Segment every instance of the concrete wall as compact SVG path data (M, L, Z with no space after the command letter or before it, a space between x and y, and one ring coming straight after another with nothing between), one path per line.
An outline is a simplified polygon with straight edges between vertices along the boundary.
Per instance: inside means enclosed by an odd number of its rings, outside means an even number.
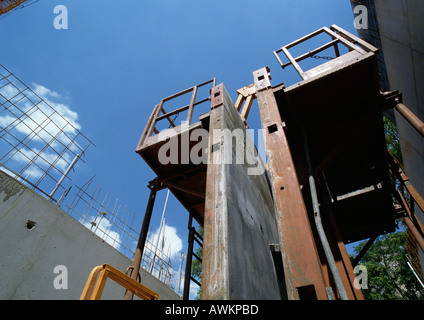
M255 172L247 163L246 155L253 158L255 150L250 136L246 134L245 127L224 87L220 94L223 98L223 104L210 112L210 125L209 160L207 176L205 211L203 252L202 299L282 299L279 285L283 284L279 280L274 261L282 266L281 254L273 256L270 248L271 244L279 244L279 238L274 213L274 207L270 187L267 180L266 172L259 170ZM249 143L243 146L246 136Z
M122 271L131 265L131 261L58 207L29 189L0 170L0 299L79 299L90 272L96 266L107 263ZM143 270L142 275L142 283L159 294L159 299L179 299L181 298L159 280ZM108 279L101 299L123 299L124 289ZM54 284L55 278L64 274L53 269L58 265L66 266L68 275L68 289L55 289ZM27 221L35 222L34 228L28 229Z
M379 23L382 46L391 90L399 90L403 95L404 104L424 122L424 1L420 0L375 0L375 4ZM400 137L402 153L406 172L417 191L424 197L424 140L399 113L395 112L396 120ZM417 214L424 223L424 215Z

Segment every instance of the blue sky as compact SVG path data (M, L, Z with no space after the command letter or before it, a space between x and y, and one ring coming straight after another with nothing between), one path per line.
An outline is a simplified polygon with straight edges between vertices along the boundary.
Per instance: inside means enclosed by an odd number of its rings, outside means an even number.
M223 82L235 102L236 90L253 82L252 72L268 65L271 69L273 86L284 81L288 85L298 81L293 71L281 70L273 55L273 51L323 26L337 25L355 34L352 11L349 0L300 0L296 1L280 0L245 1L233 0L200 1L188 0L123 1L97 0L41 0L33 5L13 12L0 20L1 43L0 50L0 62L29 86L34 83L58 93L63 100L78 116L81 131L97 145L87 152L85 165L79 165L72 177L74 182L82 184L94 175L97 183L143 217L148 197L147 183L156 176L134 150L151 110L162 98L215 77L219 83ZM171 197L166 216L167 225L174 226L186 249L187 214ZM68 30L56 30L52 24L56 16L53 12L56 5L65 5L68 10ZM164 191L159 194L152 220L153 229L158 227L165 195ZM253 108L249 119L255 128L259 122L257 110Z

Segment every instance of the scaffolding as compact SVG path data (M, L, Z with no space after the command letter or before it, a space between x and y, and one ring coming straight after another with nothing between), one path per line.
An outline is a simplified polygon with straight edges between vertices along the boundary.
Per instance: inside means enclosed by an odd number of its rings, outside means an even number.
M60 95L34 83L34 88L30 88L4 66L0 66L0 169L57 205L107 243L119 251L128 258L132 260L136 248L141 218L110 196L110 191L104 192L102 187L94 182L95 175L81 186L70 184L70 173L79 161L83 162L88 149L96 145L82 133L72 110L56 99ZM158 248L159 243L153 240L153 235L150 230L146 240L142 266L145 270L163 282L176 292L181 294L181 275L175 266L183 261L176 261L178 257L170 258L169 250L163 238Z
M39 1L40 0L2 0L0 3L0 16L5 15L15 10L23 8L31 5Z
M124 255L129 259L132 259L135 253L141 222L141 217L137 215L135 211L129 210L127 206L120 204L119 199L112 197L110 191L106 191L98 184L94 183L94 176L81 186L76 186L72 189L77 191L72 200L68 200L62 207L69 214L95 234ZM180 262L176 256L172 259L170 258L169 245L165 247L165 240L162 233L161 242L154 241L151 229L148 234L144 248L144 253L142 258L141 267L164 283L175 292L179 293L181 280L176 267ZM126 270L129 272L130 268Z
M75 118L75 113L64 105L54 101L58 94L38 85L33 89L26 85L16 76L0 64L0 169L6 172L40 194L57 203L66 191L63 181L70 181L69 173L79 160L83 162L88 148L96 145L80 131L80 127ZM58 197L58 190L63 191Z
M175 126L168 116L179 113L181 107L166 113L163 109L164 98L154 109L144 129L136 150L158 176L149 183L151 193L144 221L144 230L149 224L156 191L169 187L189 213L189 248L193 244L192 219L196 219L205 231L202 280L202 298L217 299L278 297L290 299L323 299L362 300L364 295L355 284L355 274L344 244L366 239L375 239L377 235L393 232L400 212L393 202L396 192L394 188L384 134L383 113L391 109L405 109L404 115L420 131L422 126L401 102L403 97L398 91L386 91L380 68L382 56L376 57L379 51L377 47L333 24L318 30L276 50L274 54L283 69L293 66L303 80L289 87L284 84L271 85L270 69L266 67L253 72L254 83L239 90L237 102L233 104L223 84L213 86L210 92L210 111L199 116L198 121L193 123L190 114L187 128ZM212 159L230 156L233 151L225 146L224 136L215 136L214 128L235 128L241 132L247 127L247 117L253 99L257 99L267 154L267 171L265 177L245 178L246 167L238 166L231 168L221 162L213 163ZM181 144L194 129L208 130L209 141L202 151L209 159L204 163L184 162L182 156L174 163L162 164L158 156L159 149L170 140L161 139L162 132L156 129L157 121L167 119L173 132L167 136ZM273 205L280 243L268 243L269 248L261 247L265 251L270 250L273 261L257 252L246 252L243 256L235 254L250 243L251 237L270 241L274 236L272 232L266 233L261 222L259 229L250 229L251 220L261 219L268 214L263 209L272 201ZM260 291L257 287L253 292L247 287L259 285L251 281L252 272L257 272L254 257L257 253L261 258L261 268L271 271L273 262L280 287L279 294L273 283L268 283L270 290ZM421 227L417 225L404 202L398 201L406 215L402 216L417 239L422 239ZM295 47L317 42L316 38L325 36L326 42L298 56L293 56L291 52ZM249 193L253 199L260 193L264 203L246 207L246 195L234 193L233 189ZM185 283L192 281L189 269L191 258L187 259ZM234 185L235 181L244 181L243 191ZM258 188L265 185L260 181L268 181L270 190ZM145 241L146 233L141 232L139 243ZM194 145L188 144L185 154L189 154ZM241 112L239 120L235 120L234 111ZM194 108L194 99L184 110ZM285 54L286 62L281 58L280 53ZM266 194L272 190L272 200ZM194 91L189 88L182 93ZM240 277L245 281L240 285Z

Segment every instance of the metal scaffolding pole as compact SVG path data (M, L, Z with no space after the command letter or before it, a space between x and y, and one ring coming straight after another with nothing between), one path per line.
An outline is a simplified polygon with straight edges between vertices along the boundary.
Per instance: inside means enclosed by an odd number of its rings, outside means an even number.
M333 255L329 244L322 224L320 211L314 176L313 175L313 170L310 155L309 147L307 137L306 130L307 129L303 128L303 134L305 154L308 167L309 184L312 201L315 222L319 237L332 274L338 291L342 300L348 300L347 293L345 289Z
M154 205L157 192L155 188L152 188L150 194L145 214L136 249L134 256L132 265L130 268L132 269L130 277L135 280L136 280L139 273L140 266L142 258L146 240L149 227ZM134 293L127 290L124 297L124 300L133 300Z

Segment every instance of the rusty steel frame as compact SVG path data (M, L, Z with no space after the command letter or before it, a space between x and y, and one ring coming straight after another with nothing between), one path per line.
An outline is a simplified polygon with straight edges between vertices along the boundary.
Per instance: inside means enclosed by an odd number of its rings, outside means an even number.
M391 165L394 178L398 180L403 190L407 191L411 199L411 204L408 204L403 193L400 190L394 191L394 195L397 200L404 210L405 212L403 219L405 223L410 230L421 250L424 251L424 227L422 224L415 216L412 209L413 207L412 201L416 203L420 209L424 212L424 201L423 199L410 182L408 177L402 169L400 164L390 155L388 155L389 161Z
M214 78L210 80L186 89L163 99L157 104L152 112L144 129L140 138L137 148L137 150L141 149L147 142L146 140L154 133L158 133L156 126L157 122L163 119L167 119L170 124L173 128L178 128L175 124L170 118L170 116L175 115L181 112L188 110L187 118L185 120L188 125L192 124L192 119L194 107L210 100L210 96L200 101L196 101L197 92L200 87L210 84L214 87L216 84L216 79ZM184 106L169 112L166 112L163 107L165 102L172 100L190 92L192 93L189 105Z
M235 106L237 111L242 110L241 117L247 127L246 121L253 99L257 98L262 127L265 132L266 149L271 187L275 205L277 226L280 239L286 288L288 299L295 300L307 297L322 300L338 298L364 300L362 291L354 286L355 275L352 269L357 262L352 265L335 218L330 200L324 193L326 189L321 183L319 176L323 170L345 146L340 144L314 169L309 163L309 183L315 219L315 225L310 219L288 140L285 127L270 80L269 68L263 68L253 72L254 83L237 91L238 97ZM220 209L215 200L222 196L217 185L223 174L214 162L209 160L207 167L206 191L205 195L172 181L180 174L174 172L170 175L158 178L150 184L152 192L165 188L177 189L201 197L205 202L205 242L204 255L205 265L202 278L203 282L202 299L214 297L229 297L225 275L219 272L221 267L217 261L224 261L229 258L226 247L212 248L211 242L215 245L225 242L220 230L223 223L219 221L215 226L211 221L219 220L218 214ZM357 37L333 24L330 28L324 27L275 51L274 54L283 69L292 64L303 80L310 80L311 74L302 70L298 63L333 46L337 57L341 57L338 46L339 42L349 49L349 59L362 55L371 56L379 50ZM223 85L216 86L216 79L197 85L161 100L155 107L149 119L138 144L137 151L149 145L149 137L154 133L158 133L155 123L166 118L172 127L177 127L170 117L188 109L186 121L191 124L194 106L210 100L212 110L209 114L210 128L220 120L219 114L213 111L224 104ZM399 101L399 92L386 92L373 102L378 105L378 110L365 114L363 123L370 114L394 107L423 135L424 125ZM326 33L332 38L330 42L295 58L289 53L289 49L321 33ZM190 212L189 223L189 253L187 257L183 299L187 299L191 278L191 263L195 231L192 225L193 216ZM167 113L163 107L165 102L191 92L190 104ZM411 224L410 230L416 237L420 232L405 201L400 193L399 200L405 208L408 217L405 222ZM209 98L196 102L197 87L213 83ZM319 217L319 204L325 212L327 220L322 226ZM278 53L283 52L290 62L283 64ZM134 257L133 279L137 275L136 266L138 260ZM150 218L149 207L153 207L149 199L145 220ZM215 140L211 129L209 135L209 146ZM213 149L208 156L210 160L215 157ZM345 137L345 141L354 138L353 134ZM417 243L423 248L424 244L418 238ZM142 229L139 242L144 238ZM322 202L318 204L318 191ZM356 129L362 128L362 121ZM305 144L308 137L305 132ZM422 209L424 203L418 203ZM245 106L242 111L243 101Z
M132 270L130 276L131 279L136 280L139 273L142 258L147 237L149 227L157 192L156 188L152 188L150 193L148 202L143 222L133 260L131 268ZM127 289L124 296L124 300L132 300L134 295L135 294Z
M184 283L183 296L183 300L188 300L190 291L190 282L192 281L196 283L201 288L201 283L194 278L191 274L192 266L192 262L193 256L202 264L202 260L194 251L194 244L195 240L200 246L203 246L201 242L203 240L199 233L195 229L192 224L193 220L193 216L194 215L190 214L188 226L189 233L188 234L188 245L186 261L185 274Z
M398 99L398 103L395 108L409 123L423 138L424 136L424 123L408 108L402 103Z
M0 16L16 8L20 5L27 1L28 0L2 0L0 3Z
M338 45L340 43L346 46L351 51L356 51L360 54L364 54L368 52L376 52L378 49L336 25L332 25L330 28L324 27L317 30L289 44L284 46L277 50L273 51L275 57L283 69L291 65L292 65L303 80L307 80L308 76L302 69L298 63L329 48L334 47L336 57L340 56ZM289 49L298 45L322 33L328 34L333 40L317 48L295 58L290 54ZM288 63L283 63L278 54L282 51L289 61Z
M327 293L319 260L317 249L313 240L313 235L307 213L287 138L285 132L275 96L271 87L267 68L263 68L254 72L254 77L262 128L266 130L266 151L269 168L269 172L272 182L272 191L274 198L276 210L276 216L281 245L288 297L291 301L299 299L299 291L312 285L319 301L328 299Z

